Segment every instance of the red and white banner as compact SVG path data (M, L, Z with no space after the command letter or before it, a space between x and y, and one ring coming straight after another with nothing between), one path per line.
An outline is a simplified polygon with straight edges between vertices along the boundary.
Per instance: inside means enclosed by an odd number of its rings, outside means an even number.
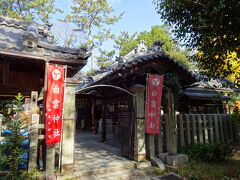
M64 101L64 90L65 72L65 68L64 66L52 65L47 65L47 87L46 108L46 145L52 145L61 142L62 126L63 103Z
M162 93L163 83L163 76L155 75L148 75L147 82L147 86L146 113L146 133L154 134L158 134L160 131L160 126L161 106Z

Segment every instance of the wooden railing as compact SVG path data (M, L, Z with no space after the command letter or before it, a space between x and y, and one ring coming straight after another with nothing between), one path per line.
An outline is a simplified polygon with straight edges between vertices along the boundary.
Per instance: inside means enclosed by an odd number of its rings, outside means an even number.
M237 130L237 129L229 119L231 115L227 114L180 114L178 115L177 116L177 122L178 142L178 146L184 146L189 144L198 143L225 143L230 141L234 142L239 141L239 136Z

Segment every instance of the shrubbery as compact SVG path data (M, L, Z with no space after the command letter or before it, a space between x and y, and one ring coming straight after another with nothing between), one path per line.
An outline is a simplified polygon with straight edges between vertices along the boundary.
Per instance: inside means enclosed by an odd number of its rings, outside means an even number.
M221 161L225 160L233 155L233 148L231 145L227 144L215 144L206 143L202 144L194 144L183 147L178 150L183 153L188 155L190 160L198 160L204 162L212 162Z
M5 136L4 140L0 145L0 170L3 171L6 176L7 179L10 179L15 180L23 178L23 179L27 179L26 173L23 177L23 175L19 170L20 165L24 163L23 156L23 154L27 152L29 150L23 148L23 144L26 137L23 135L30 130L28 126L23 123L23 120L19 113L23 110L22 108L23 102L22 104L23 96L19 93L17 97L16 95L16 100L14 100L6 113L7 114L3 114L3 124L5 124L5 127L7 132Z

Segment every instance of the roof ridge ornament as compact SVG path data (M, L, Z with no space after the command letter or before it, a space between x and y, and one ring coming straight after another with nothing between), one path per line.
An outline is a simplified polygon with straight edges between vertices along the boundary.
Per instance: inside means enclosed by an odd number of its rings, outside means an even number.
M125 62L129 61L134 58L138 56L142 55L148 52L148 46L147 48L146 44L144 40L141 40L131 51L126 54L127 55L122 56L123 62Z
M162 47L164 43L164 42L160 40L156 40L152 45L152 48L151 46L150 50L155 51L163 51Z
M23 39L23 46L29 49L32 49L37 47L38 42L39 38L39 34L38 29L36 25L37 24L31 23L27 31L22 35Z
M141 40L139 44L134 48L135 53L137 54L141 52L146 52L148 48L147 49L146 42L143 40Z

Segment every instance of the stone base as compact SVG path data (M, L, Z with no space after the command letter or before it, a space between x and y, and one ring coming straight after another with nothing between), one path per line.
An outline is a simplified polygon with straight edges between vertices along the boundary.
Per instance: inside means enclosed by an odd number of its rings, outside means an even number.
M136 166L138 169L145 168L147 168L151 166L151 162L149 161L143 161L138 163L137 162Z
M61 173L63 174L66 173L73 172L74 166L74 164L65 164L67 165L62 165Z
M57 180L57 178L55 174L46 174L44 178L46 180Z
M165 166L162 160L161 160L157 158L153 158L151 159L151 163L154 167L155 166L159 168L163 171L166 170Z
M159 176L155 176L151 177L151 180L183 180L183 178L182 178L178 175L174 173L170 172L170 173L163 175Z
M175 155L167 155L166 158L166 164L173 167L176 167L187 164L188 162L188 156L184 154L179 154Z
M135 157L135 161L137 162L146 161L146 153L142 154L136 154Z
M166 157L170 154L166 152L167 153L160 153L158 156L159 159L165 164L166 164Z

